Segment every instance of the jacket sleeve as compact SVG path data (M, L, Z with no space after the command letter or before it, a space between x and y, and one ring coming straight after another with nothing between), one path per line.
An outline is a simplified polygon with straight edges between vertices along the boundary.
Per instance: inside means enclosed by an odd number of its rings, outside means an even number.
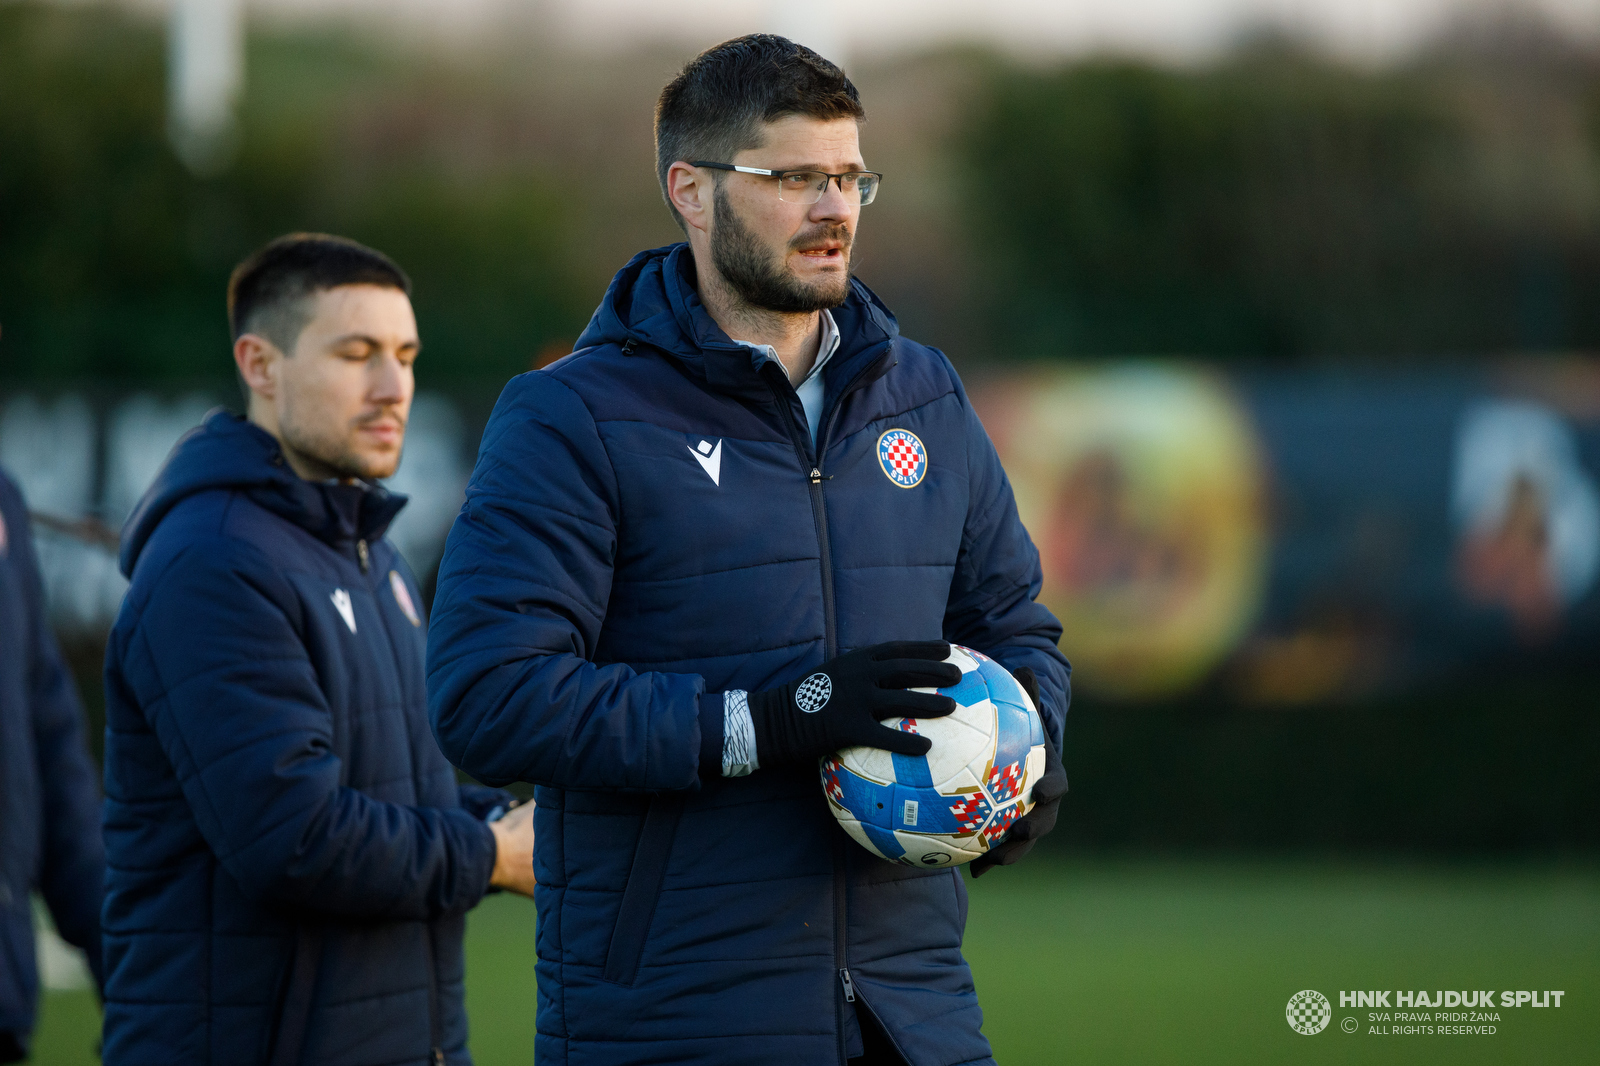
M983 651L1011 671L1031 666L1040 684L1042 722L1052 743L1061 751L1065 717L1070 699L1070 665L1057 646L1063 627L1048 609L1037 602L1043 579L1038 553L1018 515L1012 489L989 437L957 380L956 386L967 422L968 466L970 482L969 506L944 624L945 639Z
M302 635L299 596L259 549L235 540L190 546L155 579L148 602L122 648L122 674L174 771L203 838L246 896L257 902L335 917L424 920L468 911L486 892L497 849L490 829L466 811L385 803L342 784L342 762L333 749L333 719Z
M679 790L696 787L702 755L720 764L721 696L706 695L699 675L637 672L622 664L598 665L593 661L608 603L621 523L616 479L595 422L579 396L548 372L521 375L508 385L489 421L463 508L450 532L437 581L428 645L430 712L435 735L448 758L474 777L492 785L518 780L566 788L601 790Z
M25 510L15 516L29 618L30 642L28 690L42 794L42 861L39 888L62 939L83 950L98 985L101 981L100 922L104 860L97 774L85 744L83 714L79 696L48 625L41 578Z

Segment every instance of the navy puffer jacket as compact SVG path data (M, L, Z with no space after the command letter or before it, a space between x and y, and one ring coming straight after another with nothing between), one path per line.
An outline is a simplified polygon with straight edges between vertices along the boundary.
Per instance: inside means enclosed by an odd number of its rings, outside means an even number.
M1059 746L1069 678L1055 618L1034 602L1042 575L995 452L944 355L899 337L892 317L859 282L835 317L844 340L825 371L825 413L814 451L797 394L774 363L759 371L699 304L686 245L642 253L618 274L574 355L508 384L486 429L476 469L442 561L429 652L430 709L443 750L463 768L490 782L533 781L537 789L539 1062L544 1066L638 1063L837 1063L861 1048L855 1004L864 1000L913 1066L989 1061L976 993L960 949L967 901L960 873L907 868L876 859L848 839L828 812L815 768L760 769L746 778L720 778L723 690L757 690L798 678L835 654L890 639L951 639L1039 674L1050 740ZM925 474L910 488L891 481L879 459L879 439L892 428L914 432L926 449Z
M481 788L464 795L429 732L425 708L421 603L412 575L382 533L405 500L374 488L304 482L286 466L274 439L259 428L219 410L180 443L126 527L121 562L132 580L107 651L106 833L108 872L104 924L107 994L103 1056L108 1066L132 1064L467 1064L462 942L465 914L487 890L496 844L478 809L498 795Z
M47 623L43 590L26 505L13 483L0 473L0 1062L14 1061L26 1055L34 1021L38 987L30 893L37 889L43 896L64 939L84 949L96 977L100 974L99 915L103 861L96 773L85 744L82 712L74 686Z

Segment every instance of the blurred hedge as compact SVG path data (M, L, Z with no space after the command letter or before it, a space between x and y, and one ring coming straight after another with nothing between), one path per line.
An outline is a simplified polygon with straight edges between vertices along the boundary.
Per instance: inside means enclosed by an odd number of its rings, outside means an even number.
M989 326L1009 347L1059 355L1156 354L1353 357L1479 353L1600 347L1600 311L1587 295L1600 285L1600 159L1595 155L1593 106L1600 80L1594 58L1531 26L1462 34L1402 67L1378 71L1339 66L1275 41L1204 69L1167 70L1128 61L1092 61L1043 72L1012 68L998 78L968 127L968 198L982 219L974 229L989 252Z
M390 119L412 112L411 99L436 100L471 79L459 69L391 47L360 45L339 32L251 35L237 160L216 180L196 179L177 162L165 140L164 32L161 24L120 9L0 3L0 338L0 374L9 379L106 379L141 382L231 375L223 295L231 266L264 240L293 229L326 230L361 239L395 256L412 273L432 377L497 381L528 368L543 345L577 334L589 312L571 277L566 205L574 189L543 170L508 162L465 169L405 137Z
M863 145L890 178L863 229L863 270L901 311L906 332L950 347L958 360L1153 354L1289 357L1449 355L1600 347L1600 305L1586 297L1600 282L1600 62L1593 53L1522 21L1463 31L1404 63L1378 70L1339 64L1280 40L1260 42L1202 67L1169 68L1128 60L1078 60L1043 68L960 50L871 61L852 68L870 107ZM636 249L676 238L650 174L650 102L688 50L669 46L619 55L579 55L528 29L457 50L336 28L252 27L237 162L220 178L200 181L181 169L164 141L164 28L124 7L0 3L0 379L227 377L221 292L229 267L260 242L289 229L328 229L391 251L414 274L430 376L491 386L577 335L611 273Z

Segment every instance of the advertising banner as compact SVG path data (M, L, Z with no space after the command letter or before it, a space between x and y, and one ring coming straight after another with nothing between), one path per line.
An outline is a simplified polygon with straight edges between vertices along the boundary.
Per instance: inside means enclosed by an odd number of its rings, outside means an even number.
M1214 685L1247 702L1293 704L1348 699L1414 681L1534 656L1574 656L1600 638L1600 488L1600 361L1573 359L1456 367L1223 370L1198 364L1147 362L1054 366L986 381L973 396L1013 481L1019 508L1042 556L1045 600L1062 620L1077 687L1099 696L1134 700L1170 697Z

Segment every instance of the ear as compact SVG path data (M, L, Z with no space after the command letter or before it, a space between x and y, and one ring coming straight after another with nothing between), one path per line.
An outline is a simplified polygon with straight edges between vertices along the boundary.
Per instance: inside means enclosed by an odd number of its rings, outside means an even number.
M667 175L667 191L670 202L683 218L688 226L706 233L711 230L714 193L714 180L709 173L679 160L671 165Z
M252 393L268 401L275 401L279 362L284 355L272 342L257 334L245 333L234 342L233 353L236 365L243 380Z

